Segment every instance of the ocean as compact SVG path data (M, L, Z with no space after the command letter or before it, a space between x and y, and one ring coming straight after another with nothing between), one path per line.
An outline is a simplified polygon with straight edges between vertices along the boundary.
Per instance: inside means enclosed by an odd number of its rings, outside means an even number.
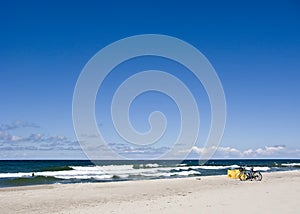
M256 170L263 172L269 172L295 170L300 170L300 159L293 160L289 159L250 159L235 160L237 159L223 160L210 160L203 165L199 165L198 160L186 160L179 164L178 161L164 160L142 161L98 161L96 165L87 160L0 160L0 188L8 187L32 185L51 184L85 183L88 182L111 182L133 180L158 179L171 178L194 177L201 176L222 175L226 175L228 169L237 168L240 166L252 167Z

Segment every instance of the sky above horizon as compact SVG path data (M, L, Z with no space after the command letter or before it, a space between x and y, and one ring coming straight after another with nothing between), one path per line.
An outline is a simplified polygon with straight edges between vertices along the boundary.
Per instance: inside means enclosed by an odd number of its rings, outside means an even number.
M86 157L77 142L73 127L72 116L72 98L77 79L86 63L101 49L113 42L126 37L141 34L161 34L173 36L188 42L202 52L214 67L223 85L227 106L227 120L224 135L219 149L214 158L300 158L300 94L300 2L290 1L253 1L245 3L238 1L151 1L147 2L135 1L111 1L107 2L91 1L16 1L2 2L0 9L0 136L0 159L19 159L54 158L81 159ZM175 104L154 93L149 95L151 99L140 96L132 107L136 125L141 131L147 131L147 115L153 110L162 106L168 117L172 128L166 133L170 142L174 139L174 132L178 130L178 117ZM98 96L96 111L99 127L107 133L111 126L107 125L104 119L108 114L100 114L102 97ZM106 85L111 88L120 80L118 76L112 74ZM192 152L201 154L205 152L201 145L195 145ZM208 110L204 105L205 112L203 119L206 123L210 118L205 116ZM145 65L145 61L140 60L140 65ZM108 136L115 145L113 137ZM191 85L190 77L186 77ZM208 124L203 129L209 129ZM156 152L154 147L150 152Z

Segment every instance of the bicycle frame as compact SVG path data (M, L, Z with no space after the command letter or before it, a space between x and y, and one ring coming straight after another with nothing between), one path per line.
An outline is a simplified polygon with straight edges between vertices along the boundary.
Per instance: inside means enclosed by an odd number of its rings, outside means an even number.
M261 173L257 171L254 171L252 167L250 170L246 170L246 168L244 167L239 168L240 172L239 176L240 180L244 181L247 180L253 180L253 179L257 181L261 181L262 177Z

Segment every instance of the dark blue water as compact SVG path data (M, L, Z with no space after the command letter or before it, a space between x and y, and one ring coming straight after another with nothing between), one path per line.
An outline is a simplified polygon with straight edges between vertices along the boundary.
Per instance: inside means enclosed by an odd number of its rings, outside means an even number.
M255 167L255 171L268 172L294 170L300 170L300 160L286 159L269 159L257 160L259 159L247 160L242 160L210 160L203 165L199 165L198 160L186 160L181 163L177 161L154 160L150 161L98 161L97 165L87 160L4 160L0 161L0 187L7 187L29 185L64 183L102 182L108 182L129 180L152 179L159 179L198 176L225 175L228 169L237 168L241 166Z

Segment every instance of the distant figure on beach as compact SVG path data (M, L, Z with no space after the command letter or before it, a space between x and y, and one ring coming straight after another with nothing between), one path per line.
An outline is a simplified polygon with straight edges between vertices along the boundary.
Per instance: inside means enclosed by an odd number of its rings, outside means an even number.
M36 174L32 173L32 177L36 176L34 175Z

